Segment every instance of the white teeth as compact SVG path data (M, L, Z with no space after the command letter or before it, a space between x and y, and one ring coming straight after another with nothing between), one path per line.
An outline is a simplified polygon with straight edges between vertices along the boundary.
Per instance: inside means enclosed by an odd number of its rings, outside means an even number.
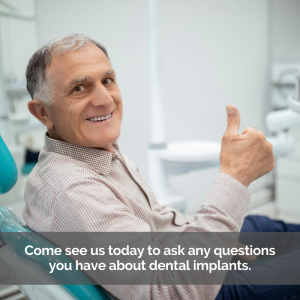
M97 121L109 119L111 116L111 114L108 114L110 115L99 117L94 117L87 120L89 120L94 122Z

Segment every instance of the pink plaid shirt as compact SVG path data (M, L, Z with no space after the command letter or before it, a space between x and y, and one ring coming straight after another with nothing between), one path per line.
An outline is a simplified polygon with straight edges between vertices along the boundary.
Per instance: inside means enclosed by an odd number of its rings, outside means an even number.
M185 216L171 207L159 205L152 190L143 178L134 164L126 157L122 155L117 145L114 144L114 153L94 148L87 148L52 139L45 135L45 145L40 154L38 163L30 174L26 185L25 196L26 207L23 212L23 216L28 227L37 232L158 232L236 232L240 231L250 198L248 190L239 182L227 174L218 173L207 196L194 216ZM166 286L113 286L103 286L115 297L122 299L214 299L221 287L216 285L210 286L199 285L193 286L184 285Z

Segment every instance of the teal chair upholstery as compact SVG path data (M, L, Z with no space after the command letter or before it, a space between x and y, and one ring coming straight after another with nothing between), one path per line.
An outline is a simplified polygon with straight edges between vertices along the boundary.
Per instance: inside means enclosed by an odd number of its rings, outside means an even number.
M10 152L6 146L1 136L0 137L0 194L4 194L8 192L15 184L17 180L18 176L18 172L17 167L13 158Z
M9 270L15 282L20 288L23 293L30 299L42 299L41 295L48 299L74 299L109 300L110 298L106 292L99 286L95 285L85 273L81 271L77 271L73 273L59 272L53 280L54 284L65 276L74 276L74 282L81 283L77 285L61 285L39 286L22 286L18 276L22 272L22 268L30 269L37 278L40 276L50 276L48 268L49 264L49 258L45 256L29 256L25 254L25 246L29 244L41 248L56 248L56 246L38 234L34 233L19 220L8 208L0 207L0 236L5 245L0 248L0 260L5 258L5 264ZM4 194L13 187L17 180L18 175L16 165L8 149L0 135L0 193ZM67 255L60 255L56 260L62 263L69 262L73 263ZM8 234L12 232L18 232L18 236ZM32 233L30 236L30 242L27 233Z

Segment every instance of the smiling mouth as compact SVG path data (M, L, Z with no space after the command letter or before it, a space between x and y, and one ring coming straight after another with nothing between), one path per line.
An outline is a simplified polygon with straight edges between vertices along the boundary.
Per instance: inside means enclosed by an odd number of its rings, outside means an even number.
M102 122L108 120L112 117L113 112L105 116L94 117L87 119L88 121L95 122Z

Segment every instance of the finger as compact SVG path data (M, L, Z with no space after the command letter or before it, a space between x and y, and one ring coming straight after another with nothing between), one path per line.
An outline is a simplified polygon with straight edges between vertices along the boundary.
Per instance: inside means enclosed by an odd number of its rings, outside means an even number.
M242 135L253 132L258 131L256 128L252 127L247 127L247 129L246 127L242 133Z
M226 107L227 115L227 127L226 134L229 135L234 136L239 135L238 130L239 130L240 122L240 115L238 110L235 106L231 105L229 105Z

